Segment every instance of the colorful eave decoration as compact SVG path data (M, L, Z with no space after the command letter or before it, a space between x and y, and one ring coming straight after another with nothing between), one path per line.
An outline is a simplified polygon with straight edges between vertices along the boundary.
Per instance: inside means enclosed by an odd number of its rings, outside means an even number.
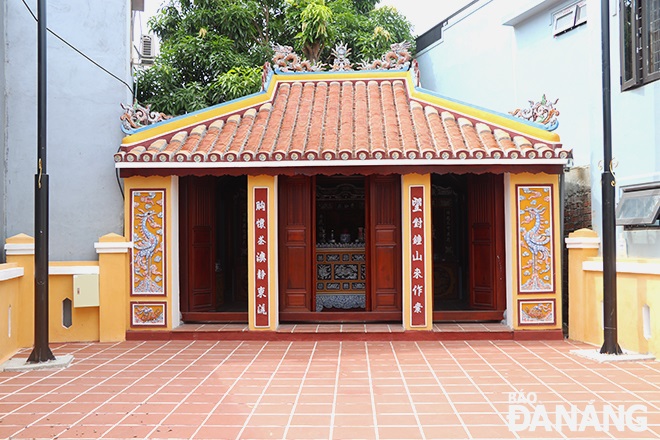
M568 165L572 157L571 150L564 149L557 134L549 131L545 126L506 114L494 112L443 97L420 87L416 61L409 58L407 43L399 43L379 60L360 64L360 70L354 70L348 58L351 50L340 44L333 52L336 58L329 71L320 70L324 66L303 61L288 47L279 47L272 66L268 62L264 67L263 88L260 92L199 111L128 131L114 159L117 168L126 170L224 168L262 168L342 166L435 165Z

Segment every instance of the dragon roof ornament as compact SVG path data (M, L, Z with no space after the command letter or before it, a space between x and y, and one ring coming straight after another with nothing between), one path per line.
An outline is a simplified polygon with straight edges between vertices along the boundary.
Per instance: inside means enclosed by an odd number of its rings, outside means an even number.
M392 44L389 51L380 58L372 61L362 61L357 68L360 70L406 70L410 68L412 58L409 49L412 43L405 41L404 42ZM277 71L286 72L311 72L322 71L326 64L319 62L313 64L307 60L302 60L293 50L291 46L275 45L274 48L275 53L272 62L272 68ZM353 66L348 58L352 50L343 42L336 45L331 54L335 57L332 65L329 70L332 71L353 71ZM263 67L266 73L266 66Z
M547 99L545 94L543 94L542 99L537 102L530 100L528 100L530 107L526 108L518 108L508 113L514 116L542 125L549 131L555 130L560 125L557 117L561 114L555 107L558 101L558 98L553 102Z
M120 118L122 126L122 131L128 134L132 133L137 129L173 118L172 117L161 112L150 111L150 104L145 107L139 104L136 99L133 105L128 105L120 104L124 111Z
M313 64L308 60L303 60L294 52L291 46L274 45L275 54L273 60L273 68L283 72L298 72L305 71L309 72L322 70L324 64L319 62Z
M392 44L390 47L391 50L384 54L381 58L370 62L364 61L360 62L360 70L378 70L382 69L389 70L407 70L410 66L411 56L408 50L411 46L410 42L404 41L404 42Z
M332 50L332 54L335 58L331 70L334 71L348 71L353 70L352 65L347 57L351 54L351 50L345 43L341 42Z

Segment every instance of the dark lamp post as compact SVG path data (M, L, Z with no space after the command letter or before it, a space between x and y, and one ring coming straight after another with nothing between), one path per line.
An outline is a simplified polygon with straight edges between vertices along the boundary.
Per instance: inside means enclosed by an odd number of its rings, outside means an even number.
M37 62L37 81L38 85L37 108L37 173L35 177L35 318L34 347L27 361L29 363L39 363L56 359L49 347L49 341L48 296L49 292L48 277L48 221L49 183L47 171L46 153L47 149L47 126L46 122L47 114L47 59L46 48L47 44L46 7L46 0L38 0L38 24L37 43L38 47Z
M602 52L602 82L603 122L603 140L604 144L603 167L601 178L602 198L602 231L603 289L604 343L599 352L605 354L621 354L622 351L618 344L617 323L616 258L615 189L616 184L612 170L611 102L610 59L609 8L609 0L601 0Z

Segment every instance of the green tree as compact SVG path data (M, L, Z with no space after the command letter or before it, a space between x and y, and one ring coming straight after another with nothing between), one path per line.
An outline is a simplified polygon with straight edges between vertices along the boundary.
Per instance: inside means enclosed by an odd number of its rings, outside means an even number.
M351 61L355 63L380 57L394 42L413 41L411 25L406 18L390 7L375 8L379 0L170 0L148 24L161 40L161 50L153 65L136 73L137 98L140 103L151 104L152 109L172 115L183 114L259 91L263 64L272 60L274 43L295 47L295 51L313 62L332 63L331 50L337 43L344 42L352 49Z

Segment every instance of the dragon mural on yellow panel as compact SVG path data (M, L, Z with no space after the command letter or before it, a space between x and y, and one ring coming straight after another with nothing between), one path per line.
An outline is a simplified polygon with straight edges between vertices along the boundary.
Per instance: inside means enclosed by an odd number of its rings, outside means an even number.
M164 190L136 190L131 193L132 201L132 236L133 244L131 294L138 295L161 295L165 294L164 281L164 231L165 227L164 218Z
M521 293L554 292L554 270L553 235L552 220L553 216L552 195L552 186L517 186L518 208L518 238L519 260L519 284Z

